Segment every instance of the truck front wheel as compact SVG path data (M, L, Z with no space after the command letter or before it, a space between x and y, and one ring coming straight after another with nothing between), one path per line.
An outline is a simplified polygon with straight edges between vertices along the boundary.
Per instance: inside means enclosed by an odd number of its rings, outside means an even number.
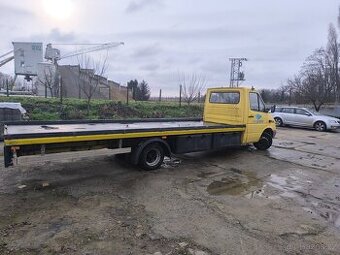
M272 143L273 140L271 135L267 133L263 133L259 141L255 143L254 144L255 147L259 150L266 150L271 147Z
M160 144L156 143L153 143L146 146L141 153L139 159L139 165L142 169L147 170L154 170L159 168L163 162L164 158L164 150Z

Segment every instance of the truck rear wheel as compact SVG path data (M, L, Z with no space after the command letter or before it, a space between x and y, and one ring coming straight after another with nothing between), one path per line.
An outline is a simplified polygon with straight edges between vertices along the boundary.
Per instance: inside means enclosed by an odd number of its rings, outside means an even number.
M163 162L164 158L164 150L160 144L156 143L153 143L146 146L141 153L139 159L139 165L142 169L147 170L154 170L159 168Z
M254 144L255 147L259 150L266 150L271 147L272 143L272 137L271 135L267 133L263 133L259 141L255 143Z

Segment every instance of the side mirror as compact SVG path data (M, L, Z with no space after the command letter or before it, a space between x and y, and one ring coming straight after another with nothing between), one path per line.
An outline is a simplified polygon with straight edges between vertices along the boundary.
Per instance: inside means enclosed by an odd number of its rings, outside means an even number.
M274 113L276 109L276 105L274 105L270 107L267 112Z

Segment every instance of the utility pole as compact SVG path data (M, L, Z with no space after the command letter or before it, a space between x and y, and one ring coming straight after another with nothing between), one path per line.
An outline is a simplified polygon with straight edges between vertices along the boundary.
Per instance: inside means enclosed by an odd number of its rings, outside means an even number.
M159 94L159 102L161 102L162 94L162 89L160 89Z
M59 73L59 79L60 87L59 85L60 89L60 102L62 106L63 103L63 83L61 75Z
M126 90L127 91L126 98L126 103L128 106L129 102L129 89L127 85Z
M230 62L231 60L230 78L230 87L238 87L240 81L244 81L245 80L244 77L245 77L244 72L241 72L240 70L242 66L242 62L245 61L247 61L247 58L229 58Z
M6 94L8 98L9 96L9 82L7 78L6 80Z
M180 89L179 98L179 105L181 108L182 96L182 85L180 85Z

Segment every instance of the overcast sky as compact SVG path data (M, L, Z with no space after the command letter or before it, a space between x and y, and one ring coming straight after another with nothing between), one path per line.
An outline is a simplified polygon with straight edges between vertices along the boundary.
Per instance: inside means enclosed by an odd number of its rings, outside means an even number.
M178 73L201 74L206 77L208 86L225 86L229 84L230 57L246 57L250 60L244 64L246 80L243 84L260 88L277 88L289 77L296 73L304 60L314 49L325 45L327 41L327 32L330 22L336 23L339 1L331 0L216 0L101 0L0 0L0 55L12 48L11 41L40 41L44 43L84 43L125 42L125 46L112 49L109 57L110 63L107 76L111 79L124 84L130 79L147 80L155 96L161 88L165 96L176 95L178 90ZM0 68L1 72L13 74L13 62ZM71 46L60 46L64 54L75 49ZM74 64L76 59L62 60L62 64Z

